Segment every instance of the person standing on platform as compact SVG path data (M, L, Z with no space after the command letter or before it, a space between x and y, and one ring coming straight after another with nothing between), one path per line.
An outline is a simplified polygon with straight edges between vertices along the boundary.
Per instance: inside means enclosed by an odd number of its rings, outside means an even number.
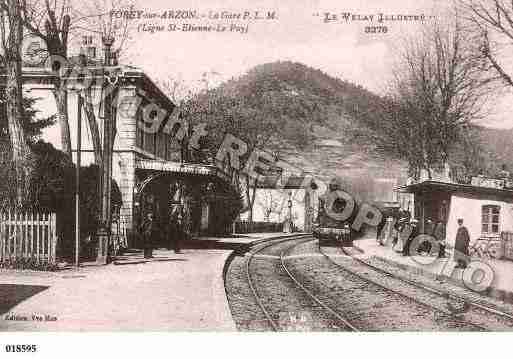
M170 232L172 246L176 254L181 253L180 246L180 242L183 236L182 231L183 223L183 217L181 213L181 206L176 206L173 210L171 216L171 234Z
M434 231L435 225L433 221L429 218L428 218L426 222L424 230L424 234L431 236L432 236Z
M433 235L435 238L439 246L438 258L445 258L446 240L446 228L444 222L440 219L439 219L435 227L435 229Z
M408 225L406 218L400 218L397 222L394 227L395 231L394 232L393 246L393 250L397 252L402 253L404 246L405 241L404 240L403 232Z
M467 228L463 224L463 220L461 217L458 221L458 225L459 227L456 236L454 252L454 260L457 264L456 263L456 268L466 269L469 258L469 247L470 239L469 234Z
M403 256L409 256L411 255L410 250L411 244L415 238L419 235L418 222L418 220L414 219L412 219L410 223L411 228L407 231L406 230L405 237L406 235L405 242L403 248ZM409 231L409 236L408 234Z
M435 224L429 217L426 222L424 230L424 234L433 237L435 226ZM432 247L431 242L427 241L422 244L424 245L423 250L427 254L431 253Z
M157 234L157 230L155 221L154 216L152 212L148 212L146 217L142 224L141 232L142 234L144 250L144 258L152 258L153 244L155 238Z

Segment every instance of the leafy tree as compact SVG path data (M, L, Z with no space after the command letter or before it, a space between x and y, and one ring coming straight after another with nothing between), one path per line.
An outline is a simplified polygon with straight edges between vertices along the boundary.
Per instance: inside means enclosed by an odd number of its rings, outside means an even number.
M1 202L2 206L13 206L17 204L28 204L33 198L30 187L33 182L33 178L28 178L26 184L27 188L26 198L24 198L24 203L17 203L16 199L18 194L17 186L16 165L13 155L13 148L10 139L9 128L7 114L7 107L5 102L0 103L0 159L1 163L0 176L3 180L0 189ZM38 139L43 129L53 124L54 119L53 115L47 118L38 118L38 111L34 107L39 98L29 98L25 97L23 100L23 115L20 122L21 129L26 137L26 141L30 147L30 155L24 162L24 166L30 170L31 176L35 176L34 170L37 165L37 155L33 151L33 146Z
M55 115L45 118L38 118L39 111L34 107L39 99L40 98L28 97L23 97L23 114L20 124L29 143L32 143L38 140L42 133L43 129L54 124L55 120ZM5 102L0 102L0 138L8 139L9 134L8 123Z

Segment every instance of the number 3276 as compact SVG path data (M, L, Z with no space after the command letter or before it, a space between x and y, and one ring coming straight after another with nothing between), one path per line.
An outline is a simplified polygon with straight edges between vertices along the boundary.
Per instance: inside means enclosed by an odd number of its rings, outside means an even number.
M388 28L385 26L366 26L364 31L366 32L364 33L386 33L388 32Z

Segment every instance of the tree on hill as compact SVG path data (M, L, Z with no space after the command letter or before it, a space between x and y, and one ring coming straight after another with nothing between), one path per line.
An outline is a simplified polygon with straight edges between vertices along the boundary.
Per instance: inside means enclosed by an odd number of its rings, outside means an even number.
M219 148L226 134L231 134L245 142L248 147L248 152L241 158L244 164L253 149L267 149L266 147L274 136L278 135L278 121L276 116L271 116L269 110L269 101L257 96L248 96L243 93L229 92L221 88L202 93L185 106L192 110L184 115L190 124L206 123L209 135L203 142L203 150L192 154L195 160L213 163ZM240 188L245 197L245 201L250 212L251 217L256 191L256 179L242 174L241 169L235 170L224 164L216 164L226 170L231 171L231 175L237 179Z

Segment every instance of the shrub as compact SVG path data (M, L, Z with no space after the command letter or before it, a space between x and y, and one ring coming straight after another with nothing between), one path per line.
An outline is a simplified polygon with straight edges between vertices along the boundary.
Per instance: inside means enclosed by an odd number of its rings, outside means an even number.
M29 270L44 271L56 271L58 268L56 264L49 263L45 261L38 261L34 258L18 258L16 259L6 259L2 262L0 262L0 268L5 269Z
M20 210L43 212L55 212L57 216L57 232L60 239L57 255L61 258L70 259L74 257L75 237L74 233L75 221L75 166L66 154L56 149L49 143L39 141L31 145L32 155L28 165L32 166L27 196ZM98 226L99 204L99 170L96 164L81 168L81 236L84 249L88 243L87 238L96 232ZM8 145L3 146L0 140L0 178L7 179L0 182L0 203L4 208L16 206L15 175ZM113 180L112 191L113 208L121 206L121 193Z

